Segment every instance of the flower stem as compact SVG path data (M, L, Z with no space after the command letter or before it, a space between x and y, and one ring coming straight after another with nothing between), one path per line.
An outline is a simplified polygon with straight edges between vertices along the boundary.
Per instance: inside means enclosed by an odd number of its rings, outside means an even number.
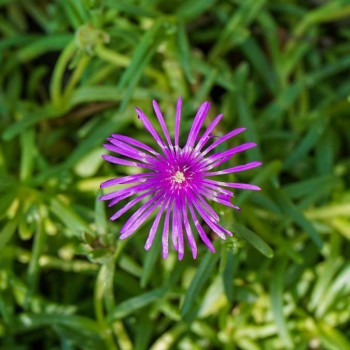
M76 45L75 40L72 40L65 48L62 53L58 59L54 69L50 86L51 99L53 104L56 108L62 108L61 100L62 100L61 92L63 75L65 71L67 65L69 61L72 57L76 49Z
M86 55L84 55L80 60L75 69L72 75L72 76L66 86L63 94L63 98L64 104L66 104L71 96L73 90L76 85L79 81L81 77L84 72L86 67L90 61L90 57Z

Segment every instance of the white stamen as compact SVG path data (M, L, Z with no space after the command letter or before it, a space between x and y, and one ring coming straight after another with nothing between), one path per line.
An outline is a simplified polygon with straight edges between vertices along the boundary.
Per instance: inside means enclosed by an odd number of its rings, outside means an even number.
M173 181L174 181L180 184L184 182L186 179L184 175L181 171L177 171L173 177Z

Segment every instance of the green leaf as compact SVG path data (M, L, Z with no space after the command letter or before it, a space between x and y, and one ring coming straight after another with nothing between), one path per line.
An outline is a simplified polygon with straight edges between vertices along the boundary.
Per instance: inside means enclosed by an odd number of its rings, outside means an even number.
M330 188L334 187L339 184L339 177L332 175L324 175L326 176L321 176L313 178L307 179L297 182L288 184L284 186L283 190L286 195L291 199L297 198L301 198L316 191L320 191L323 188Z
M32 60L48 52L53 51L58 51L63 49L72 39L72 34L63 34L61 35L54 35L46 36L39 38L31 43L21 48L17 53L17 59L23 62L27 62Z
M195 78L193 74L191 62L190 49L186 32L185 26L183 22L179 22L178 26L177 37L179 51L180 61L181 64L184 72L189 82L193 84L195 80Z
M230 303L232 303L233 299L234 283L234 278L237 271L238 266L239 262L239 258L238 253L236 256L233 251L228 251L227 254L227 258L225 267L223 273L223 280L225 293L227 298Z
M194 277L192 280L190 285L186 293L185 297L184 302L180 311L182 318L186 317L192 309L194 303L197 296L201 291L205 284L209 278L212 270L219 257L219 253L213 254L208 251L202 260Z
M276 77L272 68L264 53L259 46L254 38L255 37L251 37L241 45L241 49L243 52L251 62L254 67L258 73L262 78L268 89L274 94L277 92L277 86Z
M154 48L154 44L156 36L160 30L163 22L161 19L158 19L149 30L147 30L136 49L130 64L124 72L119 80L118 86L118 90L120 91L127 86L128 83L138 70L144 60L145 56L149 53L152 47Z
M350 263L346 263L336 278L334 278L327 291L322 299L322 303L317 305L316 316L320 318L328 311L333 304L340 300L341 296L346 295L350 292Z
M320 333L320 339L321 341L327 349L334 350L350 350L350 344L348 340L346 335L342 333L338 330L330 326L323 322L318 325L318 329Z
M155 238L155 240L150 249L146 254L143 266L140 284L141 288L145 288L147 285L149 280L153 274L155 270L155 268L157 261L160 257L161 251L161 233L160 231L158 237Z
M155 302L165 295L167 289L163 288L159 288L151 291L126 300L122 302L114 309L109 317L110 323L114 320L123 318L129 315L154 302Z
M97 198L103 194L101 188L96 195L95 204L95 219L96 231L97 231L99 235L104 235L107 233L108 223L106 215L105 204L105 203Z
M268 258L272 258L274 255L273 251L266 242L265 242L257 235L252 231L246 227L242 225L235 223L234 225L233 223L232 231L237 234L256 249L262 254Z
M182 3L176 12L176 16L181 20L185 19L196 18L204 12L209 8L215 4L216 0L196 0L198 1L189 2L187 1Z
M306 219L302 212L298 210L298 209L289 199L282 190L276 190L272 193L275 200L280 206L283 211L287 215L305 231L316 246L320 249L322 248L322 241L318 233L310 221Z
M37 110L29 111L24 115L23 119L19 120L19 121L9 125L5 130L2 135L3 139L6 141L13 139L17 135L26 129L39 123L45 120L55 118L61 115L61 111L56 110L53 106L49 104L44 106Z
M286 264L286 260L282 261L284 262L280 262L278 266L273 271L271 280L270 285L270 298L271 302L272 310L277 328L282 339L284 343L287 348L292 348L294 345L291 337L289 333L284 315L283 308L283 289L285 273Z
M0 232L0 249L2 249L10 240L14 234L18 225L18 219L15 218L15 219L8 221L5 225Z
M67 330L64 334L66 337L69 333L69 338L75 340L80 339L80 347L86 345L88 349L92 349L91 345L97 346L97 348L101 349L105 348L105 346L102 335L102 329L92 320L88 318L80 316L59 314L55 313L41 313L39 314L23 313L19 315L17 322L19 324L13 329L15 332L22 331L37 330L44 327L51 327L60 326ZM62 334L59 330L58 328L59 333Z
M318 122L317 121L300 142L299 140L299 144L297 147L284 162L283 169L290 169L294 164L305 156L315 145L318 140L321 136L323 132L325 127L323 120L321 118Z
M28 307L32 297L33 293L35 293L37 287L39 272L40 271L39 262L40 257L43 252L44 245L45 239L45 233L43 229L43 226L41 222L42 218L39 216L39 221L36 226L37 226L32 250L32 254L29 262L27 280L28 288L27 292L25 305Z
M30 129L21 135L21 139L22 155L21 159L20 178L23 182L24 181L28 180L31 176L34 166L34 157L36 152L35 139L35 133L33 129Z
M74 235L80 237L83 232L91 233L92 231L86 222L68 205L57 199L52 198L50 202L50 208L53 213L59 218Z
M269 180L275 175L281 172L282 164L280 161L276 160L272 162L264 166L259 172L253 179L251 182L252 184L260 186L262 185ZM238 199L237 197L236 205L241 206L253 193L253 191L246 191L240 195Z

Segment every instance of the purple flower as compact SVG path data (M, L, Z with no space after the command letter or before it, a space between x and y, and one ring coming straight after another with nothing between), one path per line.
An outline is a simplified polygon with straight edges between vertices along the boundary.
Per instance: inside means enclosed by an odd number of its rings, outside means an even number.
M131 159L123 159L108 155L103 155L104 159L112 163L142 168L146 169L146 172L109 180L101 184L101 188L121 184L134 184L128 187L101 196L100 200L111 200L108 206L113 206L119 202L136 194L136 196L115 213L110 219L115 220L144 199L148 197L140 207L128 219L121 229L120 239L125 239L135 232L153 212L157 211L145 245L146 251L150 248L154 240L161 219L164 215L164 222L162 232L162 248L163 258L167 258L169 246L169 235L170 231L173 247L178 253L178 259L182 260L184 253L184 235L186 235L194 260L197 255L197 248L195 238L190 223L192 221L200 238L214 254L214 248L205 231L204 224L224 240L227 234L232 237L232 233L218 225L219 217L207 201L212 200L237 210L241 210L230 202L233 193L223 187L260 190L258 186L241 183L232 183L213 180L213 176L243 171L260 166L261 162L256 161L222 170L214 170L220 165L228 160L238 153L257 145L253 143L246 143L223 152L208 154L225 141L242 132L246 128L238 128L215 140L209 146L205 147L211 138L211 133L223 115L218 115L210 124L202 136L198 137L199 133L211 104L205 101L198 110L188 135L187 142L182 148L179 144L179 136L182 100L179 96L176 107L174 144L171 139L157 102L153 101L154 110L161 127L165 140L157 132L147 117L140 109L136 109L139 118L160 147L160 152L139 141L129 137L117 134L113 134L107 139L110 143L103 145L108 150Z

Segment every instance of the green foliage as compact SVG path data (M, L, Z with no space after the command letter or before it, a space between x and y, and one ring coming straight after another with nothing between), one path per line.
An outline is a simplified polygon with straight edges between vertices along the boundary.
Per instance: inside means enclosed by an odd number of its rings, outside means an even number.
M158 350L173 349L302 350L313 349L350 350L350 162L349 77L350 59L349 0L316 1L244 0L153 1L147 0L1 0L0 8L0 349L117 349ZM255 142L259 145L229 161L231 165L262 159L264 167L228 178L262 186L262 192L237 191L235 203L243 208L241 214L215 205L225 227L237 234L224 242L213 237L216 252L215 256L200 244L197 261L193 261L188 250L183 261L178 262L173 250L165 262L161 257L159 236L149 253L142 249L151 223L144 224L138 232L125 241L117 240L126 216L112 223L107 219L114 211L96 199L101 181L132 171L124 167L115 167L101 161L102 144L109 133L123 133L147 143L153 142L136 117L134 106L139 106L154 120L150 100L157 98L169 126L173 131L176 99L181 94L184 100L182 134L186 135L195 111L204 99L212 103L209 120L224 112L223 121L214 132L221 134L240 126L246 126L248 130L224 147L231 147L240 142Z

